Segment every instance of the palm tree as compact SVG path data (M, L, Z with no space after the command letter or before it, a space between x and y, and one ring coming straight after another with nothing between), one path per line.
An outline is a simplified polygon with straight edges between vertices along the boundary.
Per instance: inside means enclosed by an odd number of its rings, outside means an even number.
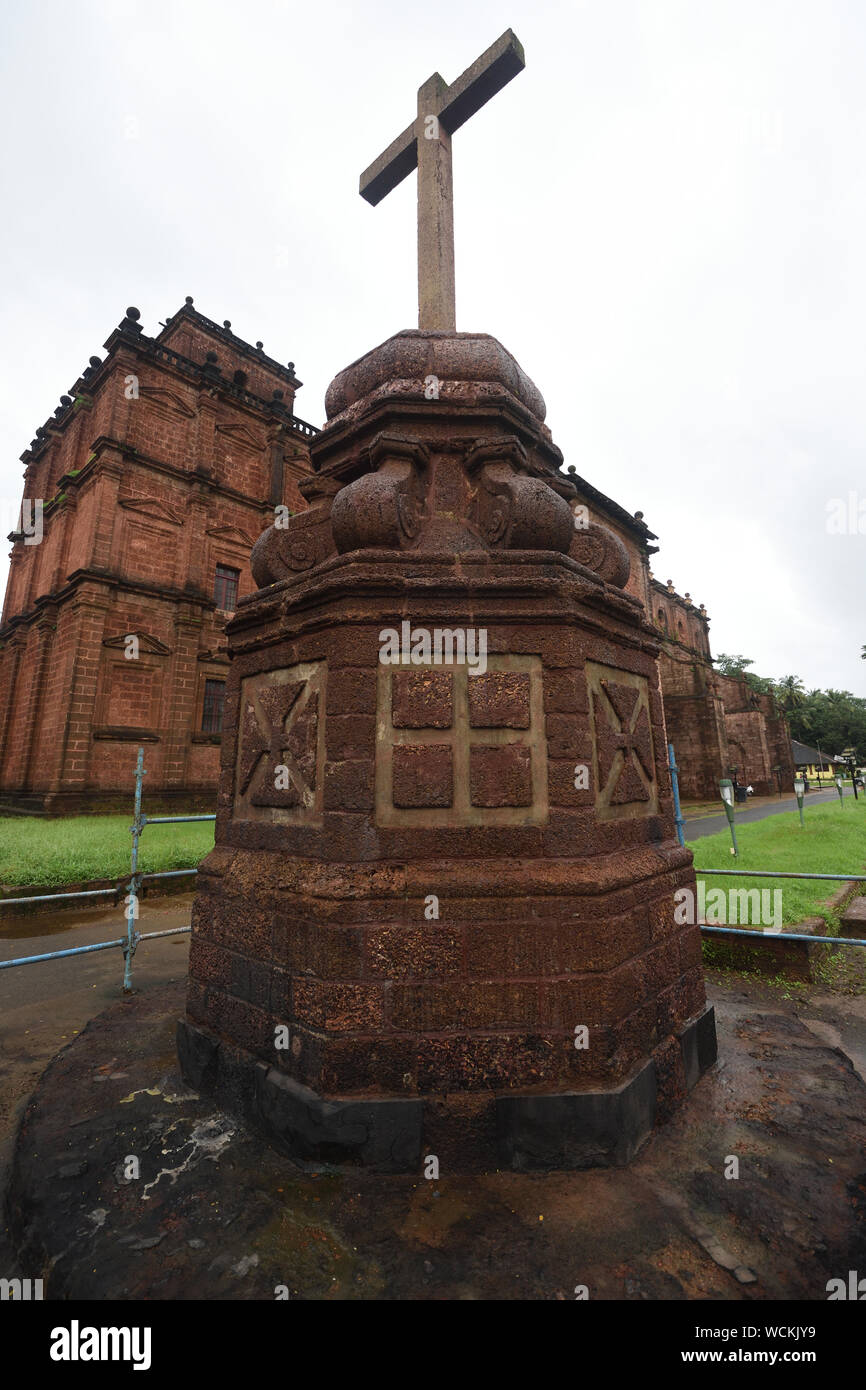
M804 686L801 678L795 675L788 675L783 677L776 684L775 691L777 700L782 709L786 712L804 703L806 696Z

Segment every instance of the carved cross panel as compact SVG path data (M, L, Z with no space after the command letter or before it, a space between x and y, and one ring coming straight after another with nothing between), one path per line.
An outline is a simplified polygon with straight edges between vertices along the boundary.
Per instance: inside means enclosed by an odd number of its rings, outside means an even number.
M527 825L545 823L548 817L547 769L540 659L531 655L490 656L485 673L470 674L466 665L381 665L379 671L376 768L376 822L383 826L412 826Z
M648 686L646 677L588 661L586 669L591 708L596 812L600 820L620 819L655 814L658 809L658 789L656 780Z
M322 806L322 774L324 758L324 704L325 662L313 662L249 677L242 682L234 809L235 818L291 823L312 823L320 817Z

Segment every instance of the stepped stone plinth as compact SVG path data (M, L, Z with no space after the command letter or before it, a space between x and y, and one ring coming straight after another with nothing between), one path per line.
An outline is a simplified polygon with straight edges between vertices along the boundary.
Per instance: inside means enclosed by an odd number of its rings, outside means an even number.
M193 923L187 1017L178 1030L184 1076L303 1163L363 1163L386 1170L417 1170L429 1153L454 1169L572 1167L626 1162L715 1058L715 1022L705 1000L699 928L675 910L675 892L695 885L691 855L675 838L657 664L658 640L638 600L625 591L629 559L619 539L598 524L576 530L575 493L550 434L540 393L508 352L488 335L413 330L398 334L337 375L327 394L327 425L311 444L316 475L303 485L310 509L262 535L252 555L258 593L242 602L228 630L230 656L215 848L201 866Z

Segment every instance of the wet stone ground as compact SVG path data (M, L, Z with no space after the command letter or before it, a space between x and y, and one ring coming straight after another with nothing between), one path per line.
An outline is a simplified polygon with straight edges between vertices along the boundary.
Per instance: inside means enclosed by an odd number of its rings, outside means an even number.
M105 1010L53 1059L24 1112L7 1195L7 1223L22 1276L44 1279L47 1299L275 1299L276 1290L292 1299L573 1299L579 1285L594 1299L826 1299L826 1281L866 1267L866 1086L844 1051L777 1005L726 986L714 986L720 1058L675 1118L656 1132L628 1169L532 1175L499 1172L469 1177L442 1172L437 1180L352 1173L304 1173L184 1086L177 1072L173 1035L185 1001L180 981L144 991ZM139 1178L124 1175L131 1154L139 1160ZM739 1161L739 1177L726 1178L731 1156Z

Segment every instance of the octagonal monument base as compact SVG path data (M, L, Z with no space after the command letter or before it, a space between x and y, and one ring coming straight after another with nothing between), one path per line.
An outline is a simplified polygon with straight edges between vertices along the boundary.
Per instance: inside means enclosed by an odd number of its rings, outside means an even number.
M261 536L251 561L259 592L241 603L227 630L230 652L215 849L201 865L193 921L188 1012L178 1037L185 1077L277 1140L295 1159L412 1170L429 1154L456 1171L625 1163L716 1056L713 1017L705 1005L699 929L676 895L695 896L691 854L675 840L657 662L659 639L627 585L630 559L620 539L595 522L578 532L574 485L561 473L538 391L499 344L484 335L403 333L341 373L328 392L329 423L311 446L317 475L304 485L310 510Z

